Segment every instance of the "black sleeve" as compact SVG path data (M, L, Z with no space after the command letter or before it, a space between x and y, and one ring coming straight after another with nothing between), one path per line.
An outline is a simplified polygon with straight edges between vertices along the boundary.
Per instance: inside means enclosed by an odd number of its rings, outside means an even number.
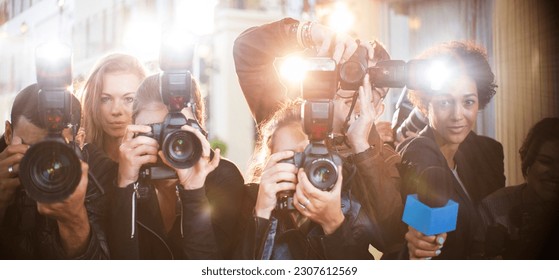
M294 19L287 18L282 20L256 27L251 28L245 31L235 40L233 52L237 76L242 90L254 118L258 124L270 117L286 99L285 90L278 77L273 64L276 57L281 57L298 50L301 50L297 43L288 37L284 29L286 24L297 23Z
M375 248L383 252L383 257L387 257L392 253L400 250L404 240L404 236L407 228L401 220L403 211L403 204L400 192L400 177L396 166L401 162L400 156L390 147L381 143L376 143L378 144L361 153L352 156L351 159L357 168L357 175L356 180L358 183L354 189L356 194L360 199L363 207L371 219L374 225L379 228L380 236L382 240L379 245L374 245ZM373 241L378 238L374 236Z
M211 219L217 244L222 258L229 259L232 257L234 249L240 237L240 233L242 230L242 210L245 198L244 191L244 178L235 164L224 158L221 158L218 168L209 174L206 180L206 196L209 202L211 209Z
M222 258L217 245L211 218L210 205L206 196L206 192L205 188L193 190L185 190L180 187L179 192L182 208L181 223L183 234L181 248L187 259L218 259Z
M336 231L329 235L322 235L313 237L314 241L311 245L318 243L325 259L336 260L340 260L344 259L348 260L355 259L372 259L372 255L368 252L369 244L369 237L365 236L370 232L363 225L368 222L368 218L364 212L361 210L357 217L353 217L350 215L345 215L344 221Z
M137 203L135 191L135 184L131 184L124 188L117 188L114 182L115 187L111 193L109 201L110 212L108 219L108 241L111 255L111 259L140 259L139 251L138 230L135 219L136 212L134 211Z

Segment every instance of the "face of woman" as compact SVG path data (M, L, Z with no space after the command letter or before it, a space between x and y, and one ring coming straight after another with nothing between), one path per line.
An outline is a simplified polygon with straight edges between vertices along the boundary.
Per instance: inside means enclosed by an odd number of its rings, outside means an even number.
M101 124L105 134L111 137L120 138L124 136L125 130L127 125L131 124L132 120L131 117L132 107L136 92L142 80L137 75L126 72L116 72L114 73L106 73L103 77L103 87L99 102L101 112Z
M290 150L297 152L302 152L309 143L307 136L303 131L301 124L297 123L293 123L281 127L276 130L273 136L272 141L272 154L277 152Z
M546 201L555 201L559 200L559 140L549 141L544 142L537 154L534 162L527 171L527 181L530 187L531 187L535 190L539 197Z
M462 143L476 122L479 105L477 88L474 80L466 76L461 76L452 83L444 90L432 97L428 105L428 117L432 128L434 129L437 141L441 145L457 145Z

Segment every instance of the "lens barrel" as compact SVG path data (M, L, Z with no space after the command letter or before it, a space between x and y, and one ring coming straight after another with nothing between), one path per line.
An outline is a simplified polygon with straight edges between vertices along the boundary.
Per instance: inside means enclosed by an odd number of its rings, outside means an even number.
M319 189L323 191L330 191L334 186L338 178L337 168L333 161L327 158L317 158L313 160L305 163L304 169L309 180L312 185Z
M202 152L202 144L196 135L191 132L183 130L177 130L167 135L166 136L162 144L162 150L168 162L174 167L184 169L192 166L200 159Z
M29 197L38 202L50 203L63 200L73 193L81 178L82 173L80 161L74 149L66 144L59 141L47 140L31 146L25 154L20 164L20 180Z

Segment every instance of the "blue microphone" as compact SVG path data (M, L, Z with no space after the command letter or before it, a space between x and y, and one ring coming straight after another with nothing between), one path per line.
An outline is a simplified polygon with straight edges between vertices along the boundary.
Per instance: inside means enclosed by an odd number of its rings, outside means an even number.
M441 167L429 167L419 174L416 182L418 185L417 194L411 194L407 196L406 202L402 219L405 223L428 236L435 235L446 232L455 231L458 212L458 203L448 198L450 197L449 190L453 180L448 171Z

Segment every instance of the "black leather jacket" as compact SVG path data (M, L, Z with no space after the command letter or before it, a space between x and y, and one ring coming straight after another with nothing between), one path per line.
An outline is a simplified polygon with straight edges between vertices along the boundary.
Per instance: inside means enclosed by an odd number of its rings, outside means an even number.
M479 233L483 226L478 208L483 198L505 185L504 167L503 162L504 158L502 146L499 142L484 136L479 136L471 132L461 144L454 158L457 166L457 172L466 190L464 190L452 173L444 157L435 141L434 131L428 125L417 137L403 142L398 148L402 155L401 175L402 179L402 196L405 197L409 194L416 194L421 186L421 180L416 179L425 169L436 166L445 169L449 184L441 187L450 198L459 204L458 218L455 231L449 232L443 248L441 254L433 259L472 259L483 258L482 240L479 239ZM406 247L404 258L408 258Z
M486 226L484 234L485 246L485 254L487 258L496 259L559 259L559 242L557 238L559 231L559 207L556 203L544 201L525 183L517 186L512 186L500 189L484 199L481 205L481 212Z
M68 259L60 243L57 224L56 220L40 215L37 210L37 203L29 198L21 187L17 193L13 204L7 208L4 219L0 228L0 259ZM73 259L107 259L109 255L102 218L104 214L106 201L105 190L100 187L115 179L117 170L116 164L94 146L89 144L84 147L82 154L84 161L88 163L90 172L85 200L85 204L91 229L89 241L85 252Z
M184 190L181 186L177 190L177 202L176 213L177 217L170 232L166 233L164 229L157 197L153 187L145 186L138 184L132 184L124 188L115 187L111 197L111 204L109 214L109 242L112 259L231 259L232 249L238 239L240 210L244 199L243 193L244 180L241 173L235 165L225 158L221 158L219 166L207 176L204 187L196 190Z

